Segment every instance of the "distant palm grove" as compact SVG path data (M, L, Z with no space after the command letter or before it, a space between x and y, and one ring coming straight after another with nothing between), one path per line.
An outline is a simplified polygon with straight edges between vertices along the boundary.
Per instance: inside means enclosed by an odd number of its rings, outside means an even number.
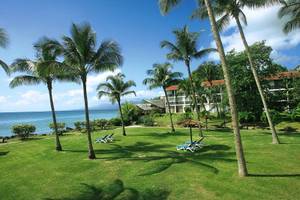
M244 146L241 130L243 126L249 126L264 123L269 133L267 142L277 145L281 144L281 138L275 128L279 119L284 115L296 121L300 119L300 83L299 66L295 66L295 76L282 78L282 83L287 89L280 93L273 93L268 90L268 80L274 79L278 73L288 72L287 68L274 62L270 56L272 48L266 45L265 41L258 41L253 44L249 44L247 34L244 29L247 24L247 17L243 10L244 8L257 9L277 4L282 6L277 17L290 19L281 29L286 34L294 30L300 31L300 0L197 0L197 6L192 14L186 17L195 20L209 20L216 48L206 47L199 43L199 37L204 37L200 34L201 26L198 32L192 32L187 25L170 31L170 36L174 36L173 40L164 40L158 45L167 51L165 62L155 63L145 72L143 84L147 86L150 90L158 88L162 89L165 102L166 117L171 138L177 134L176 114L172 113L169 87L176 85L180 93L187 98L192 99L189 103L189 109L184 110L182 122L186 127L190 127L191 143L193 143L192 134L192 125L201 138L209 135L205 140L210 140L208 120L214 117L222 122L221 128L226 128L226 121L232 122L228 127L233 133L238 175L244 177L249 175L246 158L247 152ZM48 91L55 138L55 150L60 152L64 150L64 145L61 139L60 123L57 119L54 99L55 91L54 82L73 82L81 85L83 94L85 116L83 128L87 139L88 158L94 160L96 156L92 137L94 125L90 119L87 83L89 75L114 71L123 65L123 57L120 44L113 40L99 40L95 32L89 23L72 23L69 33L65 33L61 38L53 39L43 36L34 45L36 55L35 59L17 58L9 65L0 59L0 65L7 75L12 77L9 86L13 88L23 85L35 85L42 84ZM136 95L133 88L137 84L132 80L126 80L125 74L120 73L113 76L109 76L104 83L99 83L95 92L100 102L103 97L108 97L111 103L118 105L122 135L130 138L126 125L142 123L147 126L154 126L156 115L149 111L140 112L135 105L124 103L123 97L129 95ZM226 53L222 41L220 34L229 24L233 20L240 36L240 41L245 51L238 52L234 50ZM170 13L174 7L184 4L185 0L158 0L158 8L163 15ZM5 30L0 28L0 47L6 48L8 44L8 36ZM217 110L216 114L205 108L206 96ZM181 72L174 71L173 63L181 63L182 71L186 71L188 76L184 77ZM210 53L217 53L220 59L219 63L208 60ZM224 85L214 85L214 80L224 80ZM284 98L288 100L283 103L280 99ZM143 148L147 149L145 140L140 143L145 142ZM156 112L162 115L162 110ZM206 82L207 88L202 84ZM171 154L169 159L174 159ZM198 66L193 66L195 62ZM203 62L199 63L201 58Z

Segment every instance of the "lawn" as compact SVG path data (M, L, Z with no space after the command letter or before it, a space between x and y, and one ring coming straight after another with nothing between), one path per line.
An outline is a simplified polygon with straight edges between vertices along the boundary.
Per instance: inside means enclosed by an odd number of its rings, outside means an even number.
M176 146L188 140L188 130L179 128L175 134L168 133L168 128L128 128L128 136L122 136L120 129L115 130L115 142L108 144L94 144L97 160L88 160L86 138L84 134L74 134L61 137L64 151L59 153L54 150L54 136L39 136L27 141L12 140L5 144L0 144L0 199L10 200L23 199L109 199L223 199L299 199L300 193L300 133L279 136L284 144L278 145L271 145L271 137L266 131L258 130L244 130L242 134L248 167L250 176L245 178L238 178L233 141L233 135L227 131L205 131L205 142L207 146L196 153L176 151ZM97 132L92 136L95 138L104 134L104 132ZM197 133L195 129L195 138Z

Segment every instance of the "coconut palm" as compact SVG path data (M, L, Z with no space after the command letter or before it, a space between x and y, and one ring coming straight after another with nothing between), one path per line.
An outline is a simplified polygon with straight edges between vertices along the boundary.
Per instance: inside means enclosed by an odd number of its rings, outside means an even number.
M248 59L249 60L250 68L254 77L264 108L272 135L272 142L275 144L279 144L279 139L274 126L269 112L268 107L262 87L257 73L255 64L251 54L250 49L243 30L242 23L247 26L247 20L246 16L242 10L245 7L256 8L254 7L264 6L273 2L269 0L258 1L240 0L223 0L221 1L217 1L213 6L214 11L216 15L220 16L220 18L217 22L219 30L221 30L229 24L231 18L233 18L235 21L239 30L242 42L243 42ZM208 17L207 12L204 6L202 6L194 13L193 17L197 17L204 18Z
M200 133L202 137L202 131L200 123L200 109L198 105L198 102L196 94L195 83L192 76L191 69L191 61L194 59L199 59L203 57L209 53L216 50L215 49L211 48L210 48L199 50L198 49L197 42L199 35L198 33L194 32L189 32L189 31L186 25L183 29L178 29L174 31L173 32L176 38L175 44L169 41L165 41L167 40L161 42L161 47L163 48L167 48L169 51L168 55L167 53L167 58L174 61L181 61L185 63L188 73L191 84L193 104L195 105L198 120Z
M8 37L4 29L0 28L0 47L5 48L7 47L8 41ZM9 67L4 61L0 60L0 64L4 71L8 74L10 73Z
M109 71L113 71L117 68L122 65L123 59L119 45L115 41L109 40L102 41L99 47L97 47L96 34L92 29L89 24L83 23L85 24L72 24L71 31L71 36L63 36L63 44L53 44L57 49L62 49L64 57L64 64L68 70L70 74L77 80L78 79L81 81L82 85L84 101L85 113L86 126L88 142L88 155L89 159L94 159L96 158L92 143L91 134L91 129L89 115L89 111L87 91L87 78L88 74L104 72Z
M298 28L300 28L300 0L281 0L282 6L279 11L278 15L281 19L282 18L285 16L289 17L289 21L287 21L283 28L283 30L286 34Z
M224 49L218 29L214 13L211 4L211 0L199 0L199 6L206 6L212 31L214 37L221 61L224 78L227 91L232 119L232 127L234 132L235 140L235 145L238 164L238 171L240 176L245 176L248 174L246 164L240 132L238 121L238 116L235 99L232 88L231 80L229 74L229 72ZM160 9L163 14L167 13L170 9L182 1L178 0L159 0Z
M153 64L153 68L147 71L148 78L144 79L143 84L148 85L150 90L153 89L162 87L161 88L163 89L166 101L168 107L168 111L170 119L171 126L171 130L174 134L175 130L170 105L169 98L167 94L166 88L171 85L178 81L181 76L182 78L182 74L179 72L172 72L173 67L170 63L166 62L167 63L157 64Z
M35 49L37 53L37 57L36 60L22 59L17 59L12 63L11 70L12 72L25 73L22 75L16 76L10 83L10 87L14 88L21 85L36 85L42 83L46 85L48 90L50 102L53 123L55 132L56 144L56 151L62 151L62 147L60 142L56 117L54 104L52 91L53 89L53 82L57 80L61 81L71 79L66 75L62 75L63 71L57 67L61 64L57 61L57 57L62 53L59 50L47 47L47 45L50 40L46 38L42 38L40 41L35 44Z
M118 103L119 110L121 118L122 125L123 131L123 135L126 136L126 134L124 120L121 105L121 97L131 94L132 94L136 95L135 91L130 90L131 87L136 86L135 82L130 80L126 82L124 82L125 75L120 73L118 75L112 76L107 77L107 82L99 84L97 88L99 100L102 96L108 96L110 100L113 104L116 102Z

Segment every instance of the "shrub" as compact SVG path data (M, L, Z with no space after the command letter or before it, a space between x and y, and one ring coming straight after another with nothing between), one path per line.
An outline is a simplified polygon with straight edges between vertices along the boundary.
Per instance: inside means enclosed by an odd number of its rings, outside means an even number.
M18 125L14 125L12 128L12 132L16 135L20 137L22 138L20 139L25 139L27 138L36 131L36 127L34 125L26 124L22 124Z
M119 118L112 118L109 120L110 124L112 124L114 126L121 126L122 124L121 119Z
M109 127L109 121L106 119L96 119L98 120L94 120L93 124L95 125L93 126L100 128L101 130L105 130L107 127L108 125Z
M79 121L78 121L74 123L75 129L78 131L80 131L85 128L85 122Z
M152 115L146 115L142 117L143 124L146 126L154 126L155 124L154 116Z
M122 108L123 117L125 125L130 125L135 122L137 122L139 118L142 114L141 110L137 108L137 106L131 103L126 102L126 103L123 104L121 110Z
M193 118L193 113L191 112L187 112L188 110L186 112L179 115L177 122L177 124L181 124L188 120L194 119Z
M65 123L57 123L57 125L58 133L61 134L65 131ZM54 132L55 130L54 123L50 123L49 126L49 128L53 130Z
M244 111L245 112L241 112L237 113L239 114L239 119L240 123L248 123L253 122L255 121L255 117L253 113Z
M271 119L274 125L278 124L279 123L281 119L280 114L278 111L274 110L269 110L269 113L271 117ZM268 123L267 118L265 113L264 111L261 117L261 121L265 123Z

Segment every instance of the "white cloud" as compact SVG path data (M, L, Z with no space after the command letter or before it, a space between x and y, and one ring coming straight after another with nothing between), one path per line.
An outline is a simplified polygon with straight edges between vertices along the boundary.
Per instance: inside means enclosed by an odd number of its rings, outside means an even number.
M36 105L41 105L45 103L50 100L49 99L48 93L44 93L34 90L30 90L20 95L20 97L14 104L18 106Z
M288 34L284 34L282 30L283 25L287 19L285 18L279 19L277 15L280 6L276 5L271 7L252 10L253 9L245 8L243 12L247 15L248 25L244 27L244 31L249 45L250 45L258 41L266 40L266 44L272 47L276 51L285 50L290 49L297 46L300 42L300 36L299 31L296 30ZM231 20L229 27L223 32L221 36L226 52L235 49L238 51L245 50L241 40L240 35L236 27L235 21ZM281 59L277 56L283 56L283 53L275 53L272 55L274 59ZM208 57L215 60L219 60L218 54L212 54ZM215 46L214 40L211 45ZM230 34L228 33L234 31Z
M0 96L0 104L3 104L7 102L7 97L3 96Z

